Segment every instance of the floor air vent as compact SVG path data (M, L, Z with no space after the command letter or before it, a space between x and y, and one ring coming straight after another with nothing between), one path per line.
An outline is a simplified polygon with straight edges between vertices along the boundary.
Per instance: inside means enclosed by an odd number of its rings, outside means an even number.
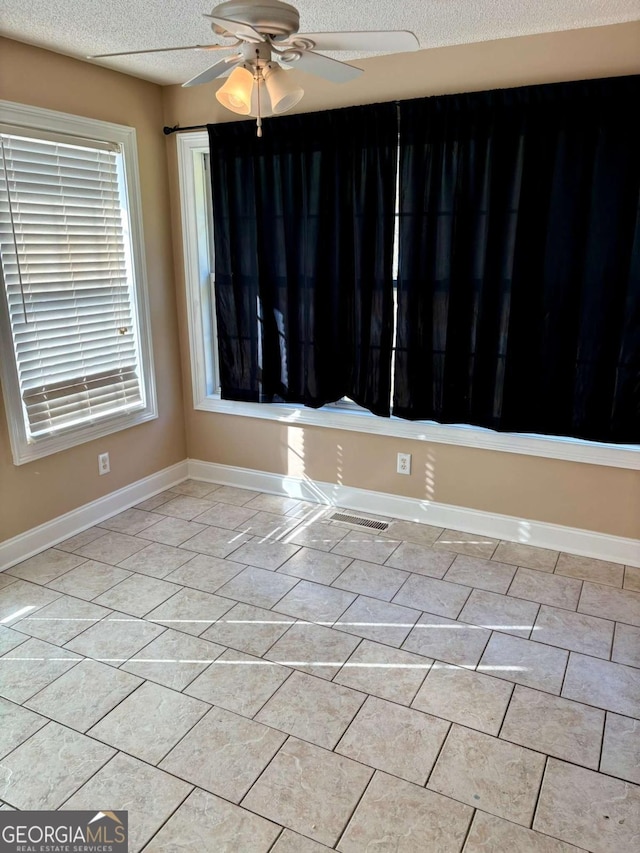
M330 520L338 521L377 530L385 531L389 528L389 523L370 519L354 515L336 512L330 516Z

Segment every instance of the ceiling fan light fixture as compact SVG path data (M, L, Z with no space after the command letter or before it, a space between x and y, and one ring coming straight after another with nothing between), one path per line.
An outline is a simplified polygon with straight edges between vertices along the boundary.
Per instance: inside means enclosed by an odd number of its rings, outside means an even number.
M254 78L252 73L246 67L240 66L233 70L225 84L216 92L216 98L224 107L237 114L242 115L247 115L251 114L252 106L252 96L254 84Z
M290 78L287 71L272 63L268 63L263 69L263 77L273 113L277 115L284 113L295 107L304 95L304 90Z

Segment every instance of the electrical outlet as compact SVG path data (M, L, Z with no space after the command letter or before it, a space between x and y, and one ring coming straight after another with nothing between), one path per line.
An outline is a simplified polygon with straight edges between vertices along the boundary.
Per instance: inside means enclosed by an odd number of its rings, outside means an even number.
M397 473L399 474L410 475L411 471L411 454L407 453L397 453Z
M109 474L110 470L110 464L109 453L107 452L98 455L98 471L99 475Z

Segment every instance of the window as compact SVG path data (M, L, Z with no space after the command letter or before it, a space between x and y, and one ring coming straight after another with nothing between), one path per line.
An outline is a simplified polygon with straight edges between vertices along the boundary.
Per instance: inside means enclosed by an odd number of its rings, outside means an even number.
M20 464L156 417L155 395L152 378L148 311L146 303L134 129L8 104L3 104L0 133L0 255L2 262L2 377L15 464Z
M640 468L640 449L636 446L611 445L561 437L499 433L483 428L461 424L443 425L433 422L415 422L394 418L378 418L349 401L344 400L317 410L282 404L243 403L220 399L216 360L217 356L212 247L209 228L211 200L207 161L209 146L207 133L185 133L175 135L177 139L185 277L187 297L192 390L194 409L279 421L289 424L304 424L387 435L400 438L457 445L634 469ZM397 255L393 266L397 270Z

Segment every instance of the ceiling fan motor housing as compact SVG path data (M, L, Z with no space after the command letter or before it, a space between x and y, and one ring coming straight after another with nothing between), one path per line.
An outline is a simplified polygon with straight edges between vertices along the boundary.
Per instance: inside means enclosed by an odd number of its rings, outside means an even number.
M211 14L217 17L245 23L251 26L260 33L277 38L285 38L299 30L299 14L296 8L279 0L260 0L256 3L249 0L228 0L214 8ZM217 35L224 35L228 32L213 22L212 29Z

